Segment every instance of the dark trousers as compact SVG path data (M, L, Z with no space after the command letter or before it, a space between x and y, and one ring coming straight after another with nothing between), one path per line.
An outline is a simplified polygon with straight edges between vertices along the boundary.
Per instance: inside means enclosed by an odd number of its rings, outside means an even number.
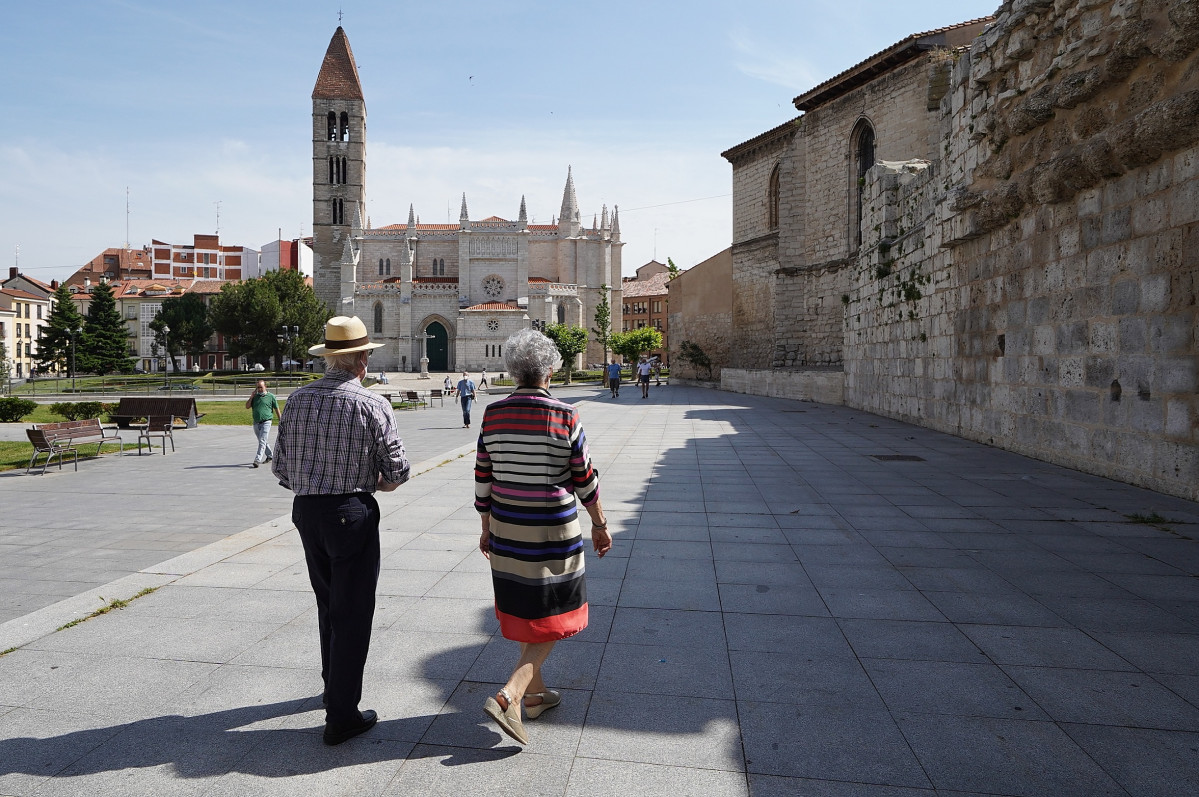
M462 408L464 424L469 425L471 421L471 410L475 396L471 395L469 396L462 396L460 400Z
M342 495L295 496L292 517L303 543L310 581L317 600L323 677L327 702L326 723L343 724L357 721L364 669L369 648L380 563L379 508L373 496L365 492Z

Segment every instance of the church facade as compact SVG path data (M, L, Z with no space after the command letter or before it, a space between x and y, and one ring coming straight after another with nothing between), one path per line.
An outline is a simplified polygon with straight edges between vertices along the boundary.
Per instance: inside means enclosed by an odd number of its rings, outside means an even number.
M420 224L412 205L406 223L372 228L366 218L366 114L364 94L346 33L338 26L329 45L313 93L313 276L315 293L335 315L358 315L367 325L373 340L387 344L373 354L371 369L419 371L422 356L427 356L429 371L504 371L502 343L518 329L561 322L588 328L605 291L612 310L612 329L620 329L621 242L618 209L607 210L587 228L582 225L572 173L568 171L559 215L551 225L529 224L523 196L515 221L495 216L472 220L464 194L458 224ZM604 352L592 341L579 363L601 363Z

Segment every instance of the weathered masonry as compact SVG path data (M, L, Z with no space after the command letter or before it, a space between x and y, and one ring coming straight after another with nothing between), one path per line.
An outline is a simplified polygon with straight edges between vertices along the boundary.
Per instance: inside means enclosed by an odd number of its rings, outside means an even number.
M1199 333L1196 326L1199 253L1199 4L1180 0L1018 0L1002 4L994 17L909 37L794 100L803 115L724 153L734 166L733 345L722 379L740 385L779 385L778 393L839 370L846 404L1192 499L1199 498Z

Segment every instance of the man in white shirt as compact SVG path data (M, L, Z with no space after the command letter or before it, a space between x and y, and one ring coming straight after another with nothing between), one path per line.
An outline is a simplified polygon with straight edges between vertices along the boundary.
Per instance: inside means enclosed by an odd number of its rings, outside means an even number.
M640 360L637 366L637 371L638 381L641 386L642 394L642 398L648 398L649 392L649 382L652 366L650 362L643 356Z

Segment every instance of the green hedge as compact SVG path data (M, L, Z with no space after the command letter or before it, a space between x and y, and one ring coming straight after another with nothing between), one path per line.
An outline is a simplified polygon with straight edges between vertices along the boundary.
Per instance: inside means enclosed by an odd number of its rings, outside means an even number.
M52 404L50 408L51 413L62 417L69 421L95 418L99 418L101 414L111 411L111 405L106 405L97 401L85 401L81 402L60 402Z
M15 397L0 398L0 422L9 423L18 422L35 411L38 405L34 401Z

